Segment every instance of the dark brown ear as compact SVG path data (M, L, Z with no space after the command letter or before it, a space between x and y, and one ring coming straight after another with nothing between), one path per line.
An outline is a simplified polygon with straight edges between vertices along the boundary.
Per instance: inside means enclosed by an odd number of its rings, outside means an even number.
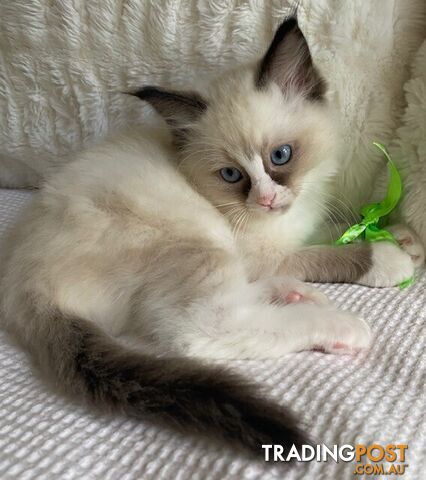
M257 88L265 88L271 81L276 83L284 93L292 89L301 93L311 100L321 100L325 94L326 86L324 81L319 74L313 64L308 45L305 38L298 25L296 18L289 18L282 23L276 32L272 42L269 48L261 62L256 81Z
M207 103L199 94L191 92L181 92L167 91L156 87L148 86L131 93L133 95L148 102L164 119L172 129L176 137L182 139L190 126L207 108Z

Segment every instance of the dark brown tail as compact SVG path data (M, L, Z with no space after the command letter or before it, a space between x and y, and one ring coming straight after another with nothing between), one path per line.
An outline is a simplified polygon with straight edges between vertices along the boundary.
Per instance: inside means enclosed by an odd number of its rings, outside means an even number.
M298 430L292 417L262 395L254 393L256 389L241 377L217 366L203 365L193 359L177 358L156 358L127 350L92 324L83 320L65 317L58 312L47 323L42 336L43 349L34 349L44 371L54 371L56 383L64 386L69 393L85 398L95 405L125 413L133 417L161 420L185 430L209 433L229 442L241 445L260 456L264 453L261 444L281 444L287 451L293 444L298 445L308 442Z

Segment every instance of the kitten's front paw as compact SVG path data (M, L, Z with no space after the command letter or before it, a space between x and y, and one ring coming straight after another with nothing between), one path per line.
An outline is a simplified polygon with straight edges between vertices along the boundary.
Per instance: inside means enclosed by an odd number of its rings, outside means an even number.
M422 243L420 239L415 232L405 225L401 224L393 225L386 229L392 233L402 249L410 256L415 268L417 268L423 265L425 261L425 251Z
M394 244L387 241L378 241L371 244L372 253L371 260L371 266L368 272L361 277L357 283L373 287L390 287L395 286L413 276L414 272L415 266L410 255Z
M368 347L371 341L371 330L367 323L363 320L348 312L339 311L335 311L330 319L329 328L327 339L314 347L327 353L338 354L354 354L363 349Z
M286 277L277 277L271 280L272 284L272 301L275 302L287 304L298 303L307 303L319 305L326 305L330 303L330 301L327 296L317 289L308 284L291 277Z

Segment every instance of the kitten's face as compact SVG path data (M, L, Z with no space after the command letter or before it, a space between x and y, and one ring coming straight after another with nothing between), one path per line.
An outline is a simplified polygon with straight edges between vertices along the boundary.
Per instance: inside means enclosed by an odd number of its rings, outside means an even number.
M329 112L324 99L324 83L313 66L307 44L295 20L291 19L282 24L260 64L239 68L219 79L211 85L205 97L189 93L183 94L147 87L134 94L148 101L165 119L171 127L179 148L179 167L195 188L234 223L238 223L249 214L257 217L284 213L302 196L315 191L335 171L335 140Z
M305 99L296 92L284 96L278 85L272 83L262 90L256 89L253 69L244 69L233 72L210 88L207 109L190 131L182 151L180 168L199 192L224 213L236 218L243 209L253 215L271 215L285 212L302 192L309 188L316 190L319 182L334 170L334 137L328 114L325 106Z

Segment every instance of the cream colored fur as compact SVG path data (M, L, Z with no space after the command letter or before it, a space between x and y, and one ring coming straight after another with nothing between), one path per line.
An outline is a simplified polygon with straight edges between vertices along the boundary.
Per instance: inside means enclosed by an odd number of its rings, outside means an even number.
M313 68L305 40L293 18L281 26L261 63L238 68L212 83L202 96L171 93L150 86L134 94L150 103L169 122L170 130L136 127L82 153L47 180L6 248L1 282L2 308L8 329L21 338L31 339L50 317L43 312L54 308L66 315L91 321L110 334L150 339L156 351L210 357L259 358L317 346L331 352L337 344L349 350L367 345L369 337L367 324L349 314L331 309L313 289L285 275L290 272L301 279L355 281L374 286L394 285L415 271L412 257L397 247L383 243L374 244L372 259L369 245L304 251L302 247L324 217L323 205L330 189L330 181L338 172L336 130L330 105L316 93L320 79ZM292 156L287 164L275 165L270 154L281 144L291 145ZM242 181L230 184L221 174L223 168L238 168ZM284 69L293 81L279 85L274 81ZM303 63L288 50L287 42L298 47ZM266 194L272 199L266 208L261 201Z
M21 337L30 339L38 327L26 317L26 297L31 294L40 305L54 305L67 314L90 320L112 334L148 339L156 352L215 357L261 358L281 355L287 352L317 346L332 351L335 344L344 343L349 349L367 346L369 335L366 324L347 313L335 311L329 307L301 303L284 306L286 293L299 289L306 299L323 303L322 297L296 281L276 278L249 284L245 266L255 260L241 255L228 222L211 204L193 190L170 162L173 152L155 131L136 131L122 135L84 154L51 179L37 197L11 242L13 253L8 248L1 283L3 316L8 329ZM279 299L282 305L270 303Z
M208 98L214 100L200 120L194 127L195 142L189 142L179 163L179 168L189 179L196 189L224 214L234 226L234 235L241 240L241 247L247 257L258 259L249 268L249 277L254 278L267 273L273 274L283 257L303 244L316 229L324 216L323 205L330 189L330 184L338 171L336 145L337 141L336 124L332 109L305 100L296 92L289 92L285 97L277 86L272 84L267 91L258 91L253 88L253 66L228 73L226 81L220 80L212 84L208 91ZM265 172L260 155L265 146L268 153L275 147L290 142L300 145L293 161L296 166L288 186L276 185ZM222 167L233 166L244 170L251 179L251 190L247 200L235 192L239 187L225 183L216 172ZM268 216L258 202L259 198L269 191L277 194L275 202L290 209L283 219L280 209ZM285 116L276 114L285 111Z

